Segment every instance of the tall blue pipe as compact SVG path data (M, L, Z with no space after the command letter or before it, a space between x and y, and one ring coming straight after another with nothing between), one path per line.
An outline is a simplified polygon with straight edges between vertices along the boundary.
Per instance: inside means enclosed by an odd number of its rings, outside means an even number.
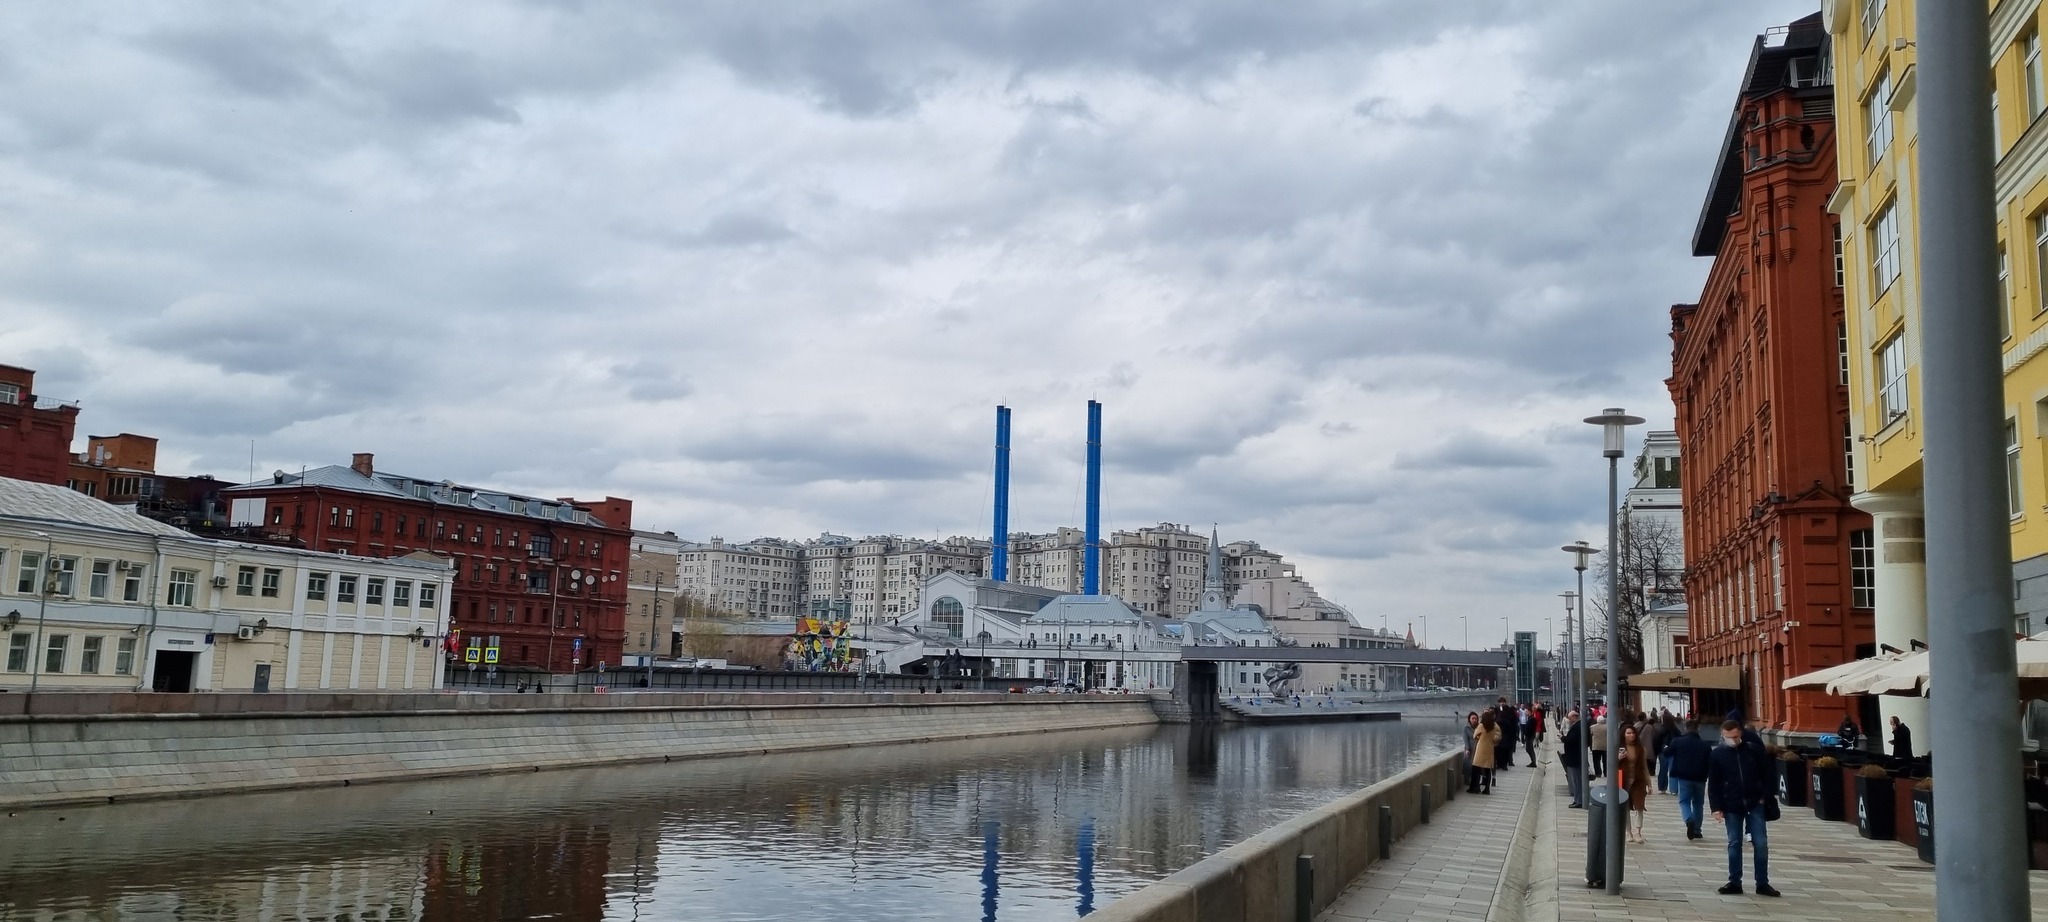
M996 581L1006 581L1009 546L1008 508L1010 476L1010 408L998 405L996 415L996 454L991 570L990 577Z
M1088 422L1086 476L1086 512L1082 594L1090 596L1099 595L1101 463L1101 403L1091 399L1088 403Z

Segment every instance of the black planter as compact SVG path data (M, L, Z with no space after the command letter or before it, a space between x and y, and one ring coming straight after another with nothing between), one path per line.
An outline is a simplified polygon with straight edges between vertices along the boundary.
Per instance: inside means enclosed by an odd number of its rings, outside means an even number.
M1810 768L1808 789L1810 804L1816 817L1823 820L1839 821L1843 819L1842 774L1840 768L1823 768L1815 766Z
M1913 822L1918 840L1918 857L1924 862L1930 864L1935 863L1935 841L1932 791L1915 789L1912 794Z
M1865 838L1890 840L1895 837L1894 825L1896 808L1894 786L1896 781L1890 777L1880 778L1870 778L1858 776L1855 781L1857 797L1857 823L1859 834Z
M1781 805L1791 807L1804 807L1809 805L1808 776L1808 763L1802 759L1798 761L1781 761L1779 777L1779 797Z

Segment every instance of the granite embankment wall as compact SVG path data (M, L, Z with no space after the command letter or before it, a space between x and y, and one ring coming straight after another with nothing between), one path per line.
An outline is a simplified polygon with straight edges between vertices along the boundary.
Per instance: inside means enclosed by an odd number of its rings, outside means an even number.
M600 765L1149 724L1157 720L1147 698L1136 696L901 695L679 693L622 695L59 695L7 696L0 717L0 807L39 806Z
M1297 857L1313 856L1311 916L1330 906L1344 889L1379 858L1383 824L1388 837L1396 842L1420 823L1425 792L1432 809L1451 798L1464 762L1462 752L1451 751L1337 801L1295 817L1114 902L1090 917L1097 922L1196 922L1227 919L1236 922L1291 922L1296 916ZM1392 807L1390 826L1380 816L1381 805Z

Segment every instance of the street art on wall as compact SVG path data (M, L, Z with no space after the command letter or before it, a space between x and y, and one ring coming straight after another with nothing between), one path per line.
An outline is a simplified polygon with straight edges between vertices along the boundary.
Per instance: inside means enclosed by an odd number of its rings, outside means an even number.
M799 618L786 655L793 671L849 671L852 657L852 638L848 637L849 621L815 618Z

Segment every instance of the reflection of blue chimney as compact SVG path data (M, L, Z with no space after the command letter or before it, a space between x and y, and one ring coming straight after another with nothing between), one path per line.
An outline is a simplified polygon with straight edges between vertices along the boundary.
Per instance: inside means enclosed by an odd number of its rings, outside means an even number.
M983 887L982 896L983 922L996 922L999 885L999 835L1000 825L998 821L990 820L983 823L984 849L981 879Z
M1101 404L1091 399L1088 403L1087 457L1086 466L1086 512L1082 594L1091 596L1100 594L1099 575L1099 545L1101 482Z
M998 405L996 420L996 463L995 472L992 551L990 577L997 581L1006 580L1008 557L1008 509L1010 470L1010 408Z
M1095 845L1095 828L1093 818L1083 820L1079 828L1076 846L1077 868L1077 916L1085 916L1091 914L1094 908L1093 854Z

